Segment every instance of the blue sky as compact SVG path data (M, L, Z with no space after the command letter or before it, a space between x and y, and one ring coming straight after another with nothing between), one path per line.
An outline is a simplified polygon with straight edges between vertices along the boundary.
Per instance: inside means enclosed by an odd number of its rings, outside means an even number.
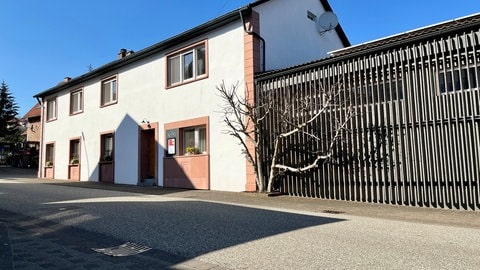
M114 60L120 48L137 51L240 7L252 2L248 0L138 0L134 1L116 0L0 0L0 81L6 81L19 106L19 116L23 116L37 101L32 96L54 86L66 76L75 77L86 73L90 65L95 68ZM350 41L353 45L480 12L480 0L364 0L329 0L330 3Z

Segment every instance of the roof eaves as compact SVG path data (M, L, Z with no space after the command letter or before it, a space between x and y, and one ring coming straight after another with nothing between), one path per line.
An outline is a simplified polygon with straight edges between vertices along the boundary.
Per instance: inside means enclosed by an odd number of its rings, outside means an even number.
M348 38L340 24L340 22L335 28L335 30L339 36L340 40L341 40L344 47L348 47L352 45L348 39ZM328 1L329 0L320 0L321 3L325 10L326 11L334 12L333 11L333 10Z

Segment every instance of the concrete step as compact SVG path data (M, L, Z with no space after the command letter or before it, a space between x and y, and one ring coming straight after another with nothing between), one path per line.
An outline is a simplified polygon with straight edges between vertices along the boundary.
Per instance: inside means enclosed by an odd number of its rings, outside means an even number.
M156 180L153 178L146 178L148 179L143 179L143 182L140 184L143 186L155 186L156 184Z

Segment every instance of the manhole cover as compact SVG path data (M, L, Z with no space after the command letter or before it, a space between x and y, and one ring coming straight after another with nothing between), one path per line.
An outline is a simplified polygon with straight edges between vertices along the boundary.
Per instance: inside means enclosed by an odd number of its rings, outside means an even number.
M129 256L138 254L150 250L151 248L146 246L134 243L128 242L126 243L118 246L106 248L93 248L91 249L95 251L109 256Z

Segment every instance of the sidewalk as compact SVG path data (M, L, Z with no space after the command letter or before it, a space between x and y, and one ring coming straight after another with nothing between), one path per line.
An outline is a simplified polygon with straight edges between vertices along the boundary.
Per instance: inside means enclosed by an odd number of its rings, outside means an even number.
M300 211L306 213L319 213L327 215L349 215L420 223L429 224L436 224L480 229L480 212L457 210L451 210L428 208L379 204L358 202L352 202L311 198L295 197L286 195L269 197L265 194L238 192L231 192L177 189L156 187L144 187L114 184L107 184L95 182L75 182L59 180L40 180L36 180L47 184L62 185L83 188L89 188L156 195L183 198L196 199L206 201L255 207L266 208L273 210L294 211Z
M75 182L63 180L49 180L36 178L35 171L30 169L6 168L0 168L0 178L17 179L25 181L32 181L36 183L71 186L71 187L101 189L155 195L194 199L213 202L232 204L289 211L297 211L315 213L325 215L336 215L336 214L357 216L429 224L436 224L480 229L480 211L452 210L390 205L359 202L352 202L311 198L295 197L286 195L273 197L268 197L264 194L239 192L230 192L178 189L155 187L144 187L114 184L107 184L95 182Z

